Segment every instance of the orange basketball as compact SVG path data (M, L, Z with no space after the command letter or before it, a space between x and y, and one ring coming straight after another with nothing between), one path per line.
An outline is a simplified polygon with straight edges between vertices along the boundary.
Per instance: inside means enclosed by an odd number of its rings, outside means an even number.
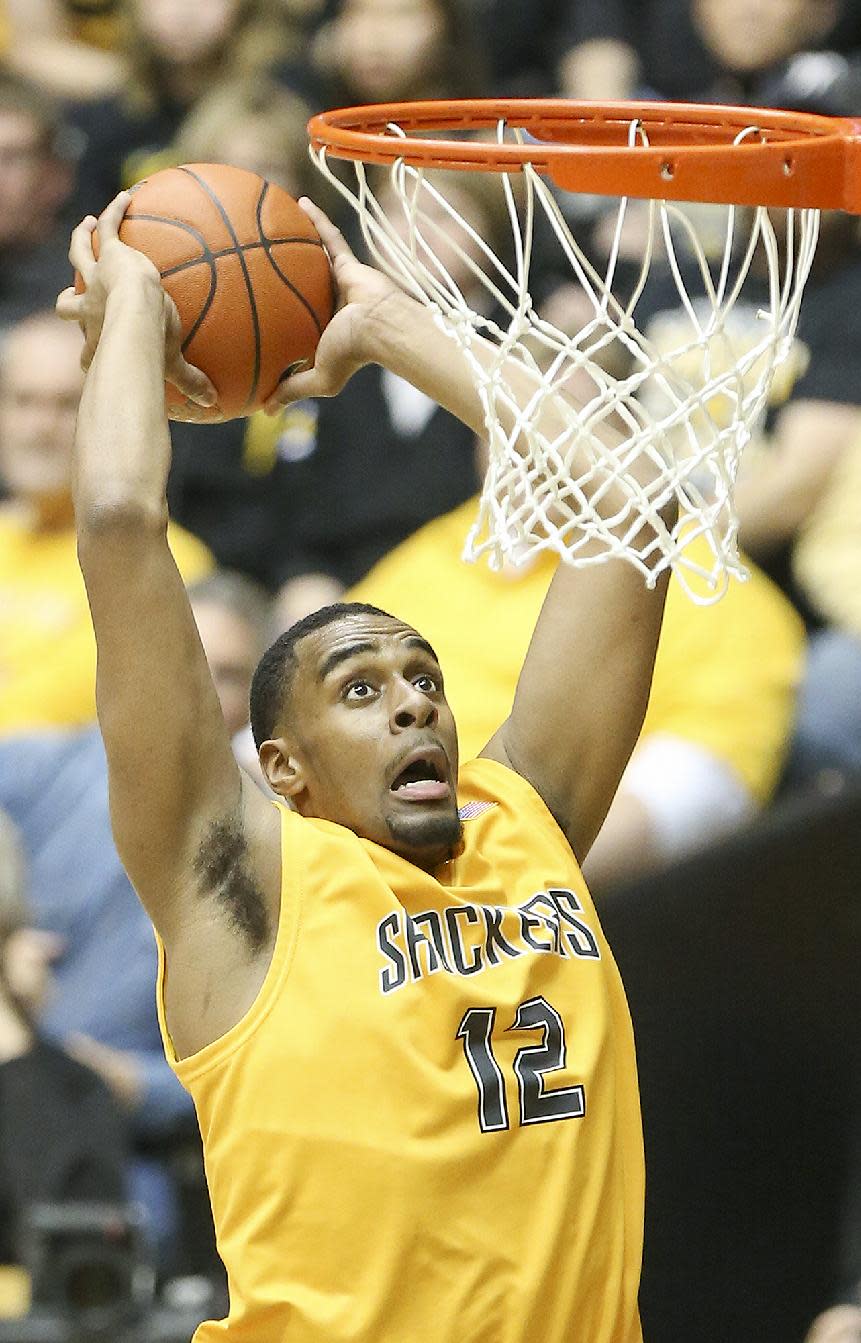
M250 414L268 399L289 367L302 359L312 363L319 339L334 310L334 287L328 258L316 229L291 195L248 170L218 164L190 164L157 172L137 185L118 234L122 241L145 253L158 267L164 287L177 306L182 326L184 358L207 374L219 394L218 407L210 412L196 411L195 419L225 420ZM174 388L166 389L170 417L183 419L183 400Z

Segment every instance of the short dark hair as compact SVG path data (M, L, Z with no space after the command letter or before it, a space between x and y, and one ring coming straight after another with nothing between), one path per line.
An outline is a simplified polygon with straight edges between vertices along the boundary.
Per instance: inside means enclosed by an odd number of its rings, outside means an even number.
M322 607L296 622L267 649L256 668L252 681L250 695L250 719L253 737L258 750L263 742L270 739L288 701L297 662L296 646L307 635L330 624L355 615L372 615L395 619L391 614L371 604L360 602L333 603Z

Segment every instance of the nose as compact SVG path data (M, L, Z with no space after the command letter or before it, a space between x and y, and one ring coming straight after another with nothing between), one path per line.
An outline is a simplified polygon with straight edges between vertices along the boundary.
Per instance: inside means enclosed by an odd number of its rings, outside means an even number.
M437 706L432 700L409 681L402 681L393 697L391 724L393 732L415 727L423 728L435 726L440 715Z

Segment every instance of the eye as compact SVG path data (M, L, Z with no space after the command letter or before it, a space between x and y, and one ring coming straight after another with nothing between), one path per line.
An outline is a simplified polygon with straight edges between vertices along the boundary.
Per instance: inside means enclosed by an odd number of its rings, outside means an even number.
M373 687L369 681L360 679L352 681L345 687L343 695L345 700L356 702L361 702L371 698L375 692Z
M438 691L439 687L435 678L427 673L423 673L414 679L413 683L422 693L430 695Z

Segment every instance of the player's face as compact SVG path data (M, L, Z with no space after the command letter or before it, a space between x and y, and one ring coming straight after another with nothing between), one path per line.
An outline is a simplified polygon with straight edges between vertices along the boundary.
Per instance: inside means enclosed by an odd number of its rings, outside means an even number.
M357 614L310 633L297 646L298 661L290 702L287 752L294 760L298 772L292 798L300 812L339 823L428 869L449 858L460 837L456 792L458 757L456 727L444 693L442 674L432 649L411 627L387 617Z
M78 329L51 317L23 323L8 335L0 366L0 473L13 496L41 506L70 498L71 458L77 409L83 381L80 365L81 338Z

